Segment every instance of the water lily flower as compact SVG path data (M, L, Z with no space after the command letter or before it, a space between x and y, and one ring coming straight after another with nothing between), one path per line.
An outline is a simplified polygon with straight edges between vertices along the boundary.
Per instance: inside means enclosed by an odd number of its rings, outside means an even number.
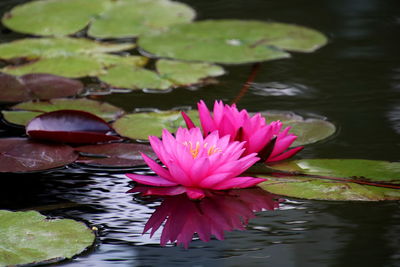
M289 149L292 143L296 140L297 136L289 132L290 126L283 129L281 121L274 121L268 124L260 113L250 116L248 112L244 109L239 111L234 103L232 106L224 105L222 101L215 101L212 115L203 100L198 103L198 109L201 126L203 130L204 135L217 130L221 136L230 135L230 141L246 141L243 156L256 152L263 162L267 163L279 161L286 159L294 155L298 152L303 149L303 146ZM182 112L182 115L189 129L195 127L188 115Z
M165 167L161 166L155 161L146 155L142 153L142 157L147 164L158 176L151 176L135 174L126 174L127 177L141 184L156 186L162 188L154 188L153 193L163 195L175 195L185 193L192 199L200 199L205 196L204 189L223 190L235 188L244 188L251 187L265 180L261 178L247 177L238 176L260 159L253 153L241 157L246 143L237 141L229 142L229 136L219 137L217 130L204 137L199 128L190 128L192 129L179 128L176 133L176 138L164 128L161 141L157 136L150 136L149 138L152 148Z
M199 201L192 201L185 194L164 197L160 205L156 209L147 222L142 233L150 232L151 238L161 226L162 229L160 239L160 243L163 247L168 243L174 243L181 244L187 249L195 234L204 242L209 242L212 236L219 240L224 240L224 231L245 230L249 220L255 217L255 212L269 210L273 210L279 208L279 201L276 196L259 188L251 188L247 189L222 191L205 191L207 197ZM147 194L150 187L139 186L132 189L132 192L141 192Z

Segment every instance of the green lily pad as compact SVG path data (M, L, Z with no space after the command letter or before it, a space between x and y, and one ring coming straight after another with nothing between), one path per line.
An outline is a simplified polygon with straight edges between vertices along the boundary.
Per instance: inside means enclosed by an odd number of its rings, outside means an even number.
M105 73L108 67L118 64L140 66L145 65L147 61L144 57L134 56L122 56L106 54L108 52L116 52L133 48L134 44L120 44L102 43L84 39L62 37L62 38L39 38L24 39L0 45L0 59L10 60L16 58L22 58L27 62L17 65L9 65L1 69L1 71L7 73L15 75L22 75L32 73L46 73L75 78L87 76L96 76Z
M0 58L6 60L14 58L29 58L27 59L35 58L61 56L65 56L73 54L91 54L113 52L117 52L134 48L134 44L125 43L119 44L107 43L103 43L87 39L79 38L60 37L58 38L30 38L22 39L7 43L0 44Z
M302 52L312 52L326 44L327 40L324 35L314 30L301 26L279 23L270 23L258 21L222 20L210 20L206 21L201 21L189 24L182 24L173 26L168 30L164 32L156 34L146 34L139 37L138 45L147 52L157 56L162 57L193 61L201 61L234 64L263 61L289 57L290 55L282 50Z
M172 85L172 83L165 79L159 76L156 72L148 70L141 68L134 67L127 65L118 65L108 69L107 73L99 76L99 79L104 82L113 87L129 89L153 89L164 90L170 88Z
M0 70L4 72L13 75L22 75L36 73L49 73L55 75L63 76L73 78L77 78L87 76L96 76L103 72L103 65L99 62L93 59L93 57L86 55L74 55L72 56L66 56L47 58L43 58L37 61L33 61L22 65L14 66L7 66Z
M224 69L220 66L204 63L182 62L167 60L159 60L156 64L158 73L153 71L140 68L126 64L120 64L109 68L106 73L99 76L99 79L104 82L113 87L128 89L148 89L165 90L174 87L185 85L196 84L201 83L203 78L219 76L224 74Z
M5 120L11 123L19 125L26 125L30 120L39 115L43 113L48 112L67 109L74 110L79 110L89 112L98 116L107 121L111 121L114 120L123 114L125 112L123 110L110 104L88 99L64 99L54 99L47 101L31 101L25 102L12 106L10 111L3 110L2 113Z
M134 37L145 33L163 31L172 25L191 22L195 16L195 11L188 6L182 3L165 0L127 0L123 1L113 1L109 7L92 21L88 33L91 36L98 38L113 38Z
M184 119L183 121L180 111L160 111L158 112L144 112L138 113L128 114L122 117L114 122L113 127L117 133L123 136L133 139L147 140L149 135L157 136L161 136L162 129L166 129L171 132L175 132L180 126L185 127ZM188 111L187 113L192 119L196 124L200 122L195 118L195 114L197 114L197 111Z
M82 29L88 25L90 21L95 15L100 13L106 8L106 4L110 2L108 0L84 1L80 0L48 0L44 1L33 1L15 7L9 12L4 15L1 22L7 27L15 31L29 34L46 36L51 35L70 35Z
M12 266L26 264L40 264L57 262L62 260L71 258L75 255L82 253L88 247L92 245L95 239L94 233L85 224L69 219L58 219L50 220L36 211L17 212L13 212L5 210L0 210L0 266Z
M306 119L299 115L295 114L291 112L267 112L261 112L268 122L279 120L282 122L284 127L291 127L290 133L294 134L298 137L292 145L292 147L303 145L311 144L322 140L327 138L335 133L336 129L335 125L328 121L320 119L310 118Z
M202 63L184 62L169 60L158 60L156 64L157 71L162 77L171 81L176 85L187 85L199 83L201 82L201 79L208 77L214 77L226 74L223 68L219 66L206 63Z
M334 200L354 200L365 201L396 200L400 199L400 162L391 162L357 159L307 159L305 160L298 160L273 164L268 167L278 171L288 172L272 176L268 174L257 174L258 177L267 178L267 181L260 184L262 188L272 193L299 198L311 199Z
M89 35L99 38L110 38L133 37L146 32L164 30L171 25L191 22L195 16L195 11L188 6L182 3L165 0L99 0L93 1L71 0L44 0L40 1L34 1L17 6L3 16L2 21L4 25L13 30L19 32L36 35L51 36L63 36L75 33L83 29L89 24Z

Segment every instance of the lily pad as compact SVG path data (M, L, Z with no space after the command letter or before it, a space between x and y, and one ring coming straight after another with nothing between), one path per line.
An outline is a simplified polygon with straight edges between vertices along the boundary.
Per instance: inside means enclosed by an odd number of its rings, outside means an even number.
M173 85L171 82L161 77L155 72L141 68L134 67L126 65L120 65L109 68L107 73L99 76L99 79L104 82L111 86L119 88L132 89L155 89L164 90L169 88Z
M176 85L187 85L200 83L202 79L209 77L216 77L225 74L225 72L223 68L219 66L211 64L205 63L182 62L178 61L168 60L157 60L156 67L158 72L164 79L168 79Z
M156 66L158 73L153 71L133 66L120 64L113 67L109 68L105 74L99 76L99 79L113 87L128 89L150 89L163 90L179 86L201 83L203 78L220 76L224 74L224 69L220 66L204 63L182 62L167 60L158 60Z
M134 37L146 33L163 31L172 25L191 22L195 16L195 11L185 4L166 0L124 0L122 1L112 1L108 8L93 20L88 31L88 35L98 38L115 38Z
M51 169L67 165L75 161L78 157L78 156L71 146L49 143L42 143L24 138L2 138L0 141L0 172L27 172Z
M133 37L146 32L159 31L164 30L171 25L191 22L195 16L195 11L188 6L182 3L165 0L121 0L117 1L109 0L84 1L80 0L43 0L41 1L34 1L17 6L3 16L2 21L4 25L13 30L19 32L36 35L51 36L61 36L73 34L83 29L89 24L89 35L98 38L114 38Z
M327 138L335 133L336 129L335 125L330 122L326 120L313 118L306 118L306 119L299 115L295 114L291 112L270 112L266 111L261 113L268 122L279 120L282 122L284 127L291 127L290 133L294 134L298 137L292 145L292 147L303 145L311 144L322 140Z
M119 140L119 136L111 135L114 132L110 125L102 119L90 113L76 110L59 110L42 114L36 117L29 122L26 127L26 132L31 138L36 139L75 144L90 144L106 142L113 140Z
M42 113L67 109L85 111L96 115L107 121L113 121L124 113L123 110L110 104L93 100L83 98L81 99L64 99L54 99L47 101L31 101L25 102L12 106L10 111L3 110L2 113L5 120L11 123L19 125L25 125L33 118Z
M0 45L0 58L7 60L18 58L24 59L24 64L13 65L9 65L1 69L3 72L16 75L20 75L32 73L45 73L75 78L87 76L96 76L105 73L108 67L118 64L140 66L146 64L147 59L137 56L124 56L105 54L108 52L116 52L131 49L136 45L130 44L120 44L102 43L86 39L72 38L63 37L61 38L32 38L24 39Z
M79 158L74 162L87 164L96 166L125 167L132 167L145 164L140 152L144 153L155 160L156 156L150 145L142 144L120 143L113 143L111 144L106 144L94 145L82 146L75 148L76 151L81 152Z
M110 1L108 0L84 1L80 0L47 0L43 1L32 1L15 7L9 12L4 15L1 22L7 27L15 31L29 34L46 36L51 35L70 35L84 28L96 14L98 14L105 10L106 6Z
M25 101L30 99L30 95L29 92L26 87L21 80L16 77L15 76L2 73L0 73L0 101L10 102L14 102Z
M9 60L15 58L26 58L28 59L45 57L66 56L72 54L93 54L100 53L117 52L131 49L135 47L135 45L130 43L104 43L82 38L57 37L59 38L31 38L21 39L7 43L0 44L0 55L1 59Z
M184 119L183 121L180 111L160 111L156 112L144 112L128 114L122 117L114 122L113 126L117 133L123 136L133 139L147 140L149 135L157 136L161 136L162 130L164 128L171 132L175 132L180 126L185 127ZM197 111L188 111L187 113L192 119L195 124L199 123L198 119L194 117Z
M146 34L139 37L138 45L147 52L160 57L172 58L181 60L215 62L219 63L234 64L253 62L257 62L282 58L286 58L290 56L285 50L301 52L312 52L326 44L327 40L324 35L314 30L304 27L295 25L279 23L270 23L258 21L224 20L208 20L187 24L182 24L173 26L167 31L156 34Z
M258 174L257 177L267 178L267 181L260 184L262 188L272 193L288 196L307 199L340 200L375 201L384 200L400 200L400 162L391 162L357 159L308 159L306 160L298 160L270 165L269 167L277 171L283 171L288 173L272 174Z
M6 74L0 74L0 101L13 102L25 101L31 99L48 99L60 97L66 97L75 95L83 91L83 84L79 81L48 74L31 74L18 77Z
M0 209L0 266L13 266L27 264L46 264L60 261L71 258L75 255L82 253L88 247L92 245L95 239L95 235L85 224L69 219L58 219L50 220L36 211L14 212Z

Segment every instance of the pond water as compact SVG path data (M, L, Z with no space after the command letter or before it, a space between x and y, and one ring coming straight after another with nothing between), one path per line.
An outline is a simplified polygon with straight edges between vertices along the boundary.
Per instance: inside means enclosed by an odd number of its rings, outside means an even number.
M351 202L308 201L286 198L277 210L258 213L255 219L250 220L247 230L226 233L224 241L213 240L207 243L195 239L188 250L178 246L159 247L159 233L152 238L141 234L144 225L159 202L146 202L124 193L131 188L129 180L123 177L123 172L87 169L81 166L72 166L66 169L34 174L8 175L2 174L2 184L0 188L0 208L18 210L72 202L79 205L41 211L47 215L65 217L83 220L99 229L98 243L90 252L59 265L69 266L298 266L400 266L400 202L357 203ZM308 146L298 155L302 158L355 158L398 161L400 145L400 55L398 51L400 27L400 2L396 0L296 0L247 0L208 0L198 1L182 0L198 10L198 19L236 18L241 19L272 20L303 25L319 30L328 36L329 44L312 54L293 54L293 58L263 63L253 85L238 105L251 111L272 110L290 110L300 114L325 117L337 126L338 132L327 140ZM153 94L137 92L104 96L102 100L124 108L128 112L144 107L166 109L182 106L194 106L198 100L203 99L210 103L216 98L229 102L235 98L250 72L252 65L226 66L228 74L219 79L220 83L192 90L178 89L166 94ZM1 0L0 14L25 0ZM1 43L21 37L2 28ZM3 126L2 137L20 134Z

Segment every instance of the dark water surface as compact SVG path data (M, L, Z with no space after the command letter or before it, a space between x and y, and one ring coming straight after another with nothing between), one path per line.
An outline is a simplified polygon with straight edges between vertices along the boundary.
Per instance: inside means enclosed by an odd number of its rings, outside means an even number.
M93 171L77 166L73 166L68 169L28 175L3 175L0 190L0 208L17 210L57 203L76 202L79 206L42 212L49 215L67 217L85 221L99 228L98 246L89 253L62 264L68 266L400 266L400 215L399 202L364 203L313 201L287 199L278 210L262 212L249 223L248 230L226 233L225 241L213 241L206 243L197 240L192 242L189 250L174 246L160 247L157 233L151 240L148 235L141 236L143 225L159 202L145 203L125 193L130 187L122 172ZM184 1L198 10L198 19L229 18L267 20L299 24L318 29L329 37L329 44L312 54L293 54L293 58L263 63L254 85L239 103L239 107L253 111L270 110L286 110L326 117L338 126L337 135L322 142L308 146L298 155L303 158L356 158L398 161L400 145L400 2L396 0L284 0L276 1L264 0ZM182 106L192 106L201 98L210 103L216 98L229 102L235 97L249 74L252 65L226 66L229 73L220 79L220 83L195 90L178 89L166 94L149 94L138 92L105 96L103 100L122 107L128 112L141 107L167 109ZM24 1L12 0L0 0L0 13ZM21 37L2 28L1 43Z

